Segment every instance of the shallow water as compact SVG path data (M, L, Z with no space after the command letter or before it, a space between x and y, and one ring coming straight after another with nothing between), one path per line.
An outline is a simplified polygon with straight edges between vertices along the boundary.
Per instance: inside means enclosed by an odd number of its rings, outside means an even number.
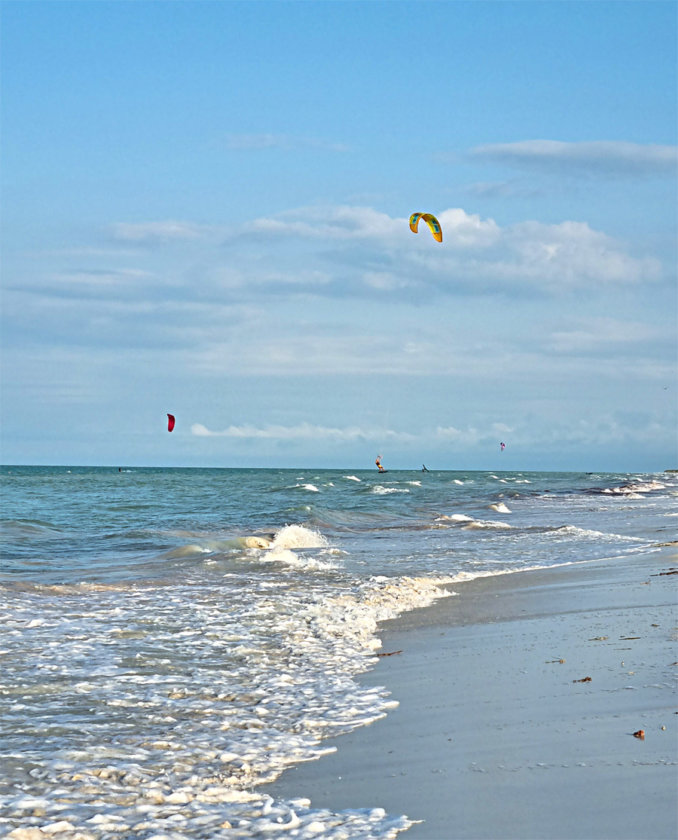
M354 678L376 662L378 621L427 603L440 595L439 583L465 577L645 552L674 537L678 510L678 476L540 473L370 472L287 470L116 469L6 467L2 471L2 560L0 566L0 745L0 833L37 826L66 838L145 837L249 837L296 832L295 837L390 838L410 824L405 817L373 810L333 814L312 809L307 801L279 802L267 795L265 784L290 764L320 755L325 738L376 720L393 705L385 690L360 687Z

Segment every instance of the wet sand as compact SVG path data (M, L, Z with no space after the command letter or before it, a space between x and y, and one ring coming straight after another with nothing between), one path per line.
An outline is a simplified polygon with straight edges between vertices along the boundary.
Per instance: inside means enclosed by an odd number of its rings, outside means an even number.
M382 625L383 653L400 652L381 657L375 668L360 679L367 685L386 685L400 705L379 722L332 740L336 753L291 769L264 791L278 798L310 797L312 806L338 810L381 807L391 814L405 814L418 822L401 836L410 840L473 840L501 838L527 840L674 840L678 835L678 717L675 688L678 669L677 590L678 548L674 545L649 554L545 570L485 578L453 585L456 595ZM632 735L644 729L644 739Z

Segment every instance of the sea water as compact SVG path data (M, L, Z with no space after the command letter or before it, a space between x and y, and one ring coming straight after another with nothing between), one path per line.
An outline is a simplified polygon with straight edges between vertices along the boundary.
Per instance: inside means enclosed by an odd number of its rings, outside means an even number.
M678 521L678 474L628 475L599 474L301 470L159 469L4 467L2 471L2 550L0 562L0 835L15 838L57 837L90 840L109 838L390 838L411 825L406 815L386 814L380 807L335 813L313 808L301 789L294 801L273 800L265 785L294 763L316 759L326 750L325 739L376 721L398 703L384 688L362 687L355 678L378 661L379 621L443 597L451 597L449 584L476 576L649 552L674 538Z

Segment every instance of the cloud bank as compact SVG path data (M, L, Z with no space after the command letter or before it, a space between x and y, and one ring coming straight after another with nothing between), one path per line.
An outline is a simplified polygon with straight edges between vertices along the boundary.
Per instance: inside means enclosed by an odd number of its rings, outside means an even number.
M426 289L446 294L504 292L531 287L543 294L586 287L615 284L623 285L657 281L663 270L657 258L629 254L622 243L581 221L566 221L551 225L531 220L501 227L494 219L470 213L461 208L450 208L437 214L443 230L443 245L435 244L425 229L414 235L409 231L407 219L395 217L368 207L333 206L321 208L301 208L271 217L261 217L245 225L227 242L231 250L236 253L242 237L256 237L264 253L272 239L316 245L305 250L305 272L314 267L324 278L323 284L313 284L319 294L335 295L340 282L342 294L391 293ZM259 278L250 276L247 282L257 283Z
M560 174L573 173L585 173L591 175L608 175L642 177L660 175L675 175L678 165L678 147L668 145L640 144L618 141L566 142L550 140L529 140L510 143L481 145L471 150L471 158Z

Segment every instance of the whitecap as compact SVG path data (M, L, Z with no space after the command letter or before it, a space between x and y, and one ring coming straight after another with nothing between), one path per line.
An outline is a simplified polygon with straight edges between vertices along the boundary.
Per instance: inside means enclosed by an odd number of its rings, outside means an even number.
M361 482L360 478L354 475L346 475L348 476L344 476L344 479L353 481L357 482Z
M656 490L665 489L666 485L656 481L650 481L638 483L629 483L618 487L602 489L601 493L608 495L622 495L626 496L644 493L649 493Z
M261 536L252 535L240 538L240 543L243 547L247 548L266 549L270 547L272 540Z
M31 620L25 625L26 627L27 628L33 628L42 626L46 622L42 619L35 618Z
M331 561L322 560L309 556L299 554L288 548L271 547L271 550L262 555L260 559L265 562L276 563L282 563L292 568L314 570L327 570L334 569L335 565ZM325 553L324 549L321 553Z
M489 506L489 509L501 513L511 513L511 510L503 503L496 503Z
M499 521L494 521L472 520L469 524L463 526L463 530L504 529L511 529L514 527L507 523Z
M326 547L329 545L327 540L323 535L318 532L300 525L295 524L285 526L276 533L270 544L270 549L289 549Z
M572 525L565 525L553 529L553 533L565 534L576 537L595 538L600 538L636 542L645 542L641 537L626 536L618 534L601 532L596 530L582 528Z

